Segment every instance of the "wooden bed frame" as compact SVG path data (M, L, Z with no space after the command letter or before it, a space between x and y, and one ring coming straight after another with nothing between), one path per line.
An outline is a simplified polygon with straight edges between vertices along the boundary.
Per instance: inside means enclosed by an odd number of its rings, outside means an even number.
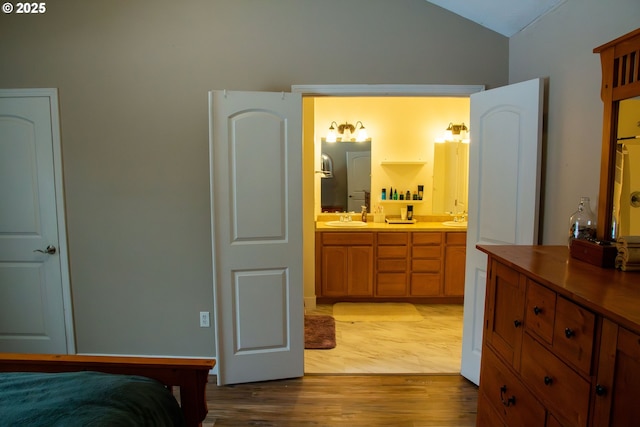
M73 355L55 355L0 353L0 372L41 372L50 373L63 372L94 371L114 374L137 375L155 379L171 389L177 385L180 389L180 404L187 427L200 426L208 412L206 402L205 389L208 379L209 371L215 366L215 360L206 359L136 357L87 356Z

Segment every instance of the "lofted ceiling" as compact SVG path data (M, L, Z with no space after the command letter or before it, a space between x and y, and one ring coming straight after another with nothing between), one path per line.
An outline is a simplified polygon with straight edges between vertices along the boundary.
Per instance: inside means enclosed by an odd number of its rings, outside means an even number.
M514 35L542 16L564 3L567 0L425 0L450 11L507 37Z

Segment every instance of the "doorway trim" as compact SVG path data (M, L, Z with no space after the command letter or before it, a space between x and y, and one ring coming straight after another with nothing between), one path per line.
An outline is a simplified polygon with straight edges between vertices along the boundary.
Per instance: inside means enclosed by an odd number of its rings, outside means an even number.
M485 91L485 85L450 85L428 84L344 84L322 85L304 84L291 86L291 92L301 94L303 98L328 96L341 97L446 97L469 97L475 93ZM315 256L303 256L303 296L305 308L312 309L316 308L315 281ZM303 241L313 241L315 234L314 200L303 197L302 217ZM305 168L309 163L313 171L313 160L314 146L308 147L303 139L303 158L302 180L303 194L314 193L314 181L315 174L305 174ZM315 245L303 242L303 252L315 250ZM313 288L313 296L308 296L305 291ZM303 129L303 138L305 134Z

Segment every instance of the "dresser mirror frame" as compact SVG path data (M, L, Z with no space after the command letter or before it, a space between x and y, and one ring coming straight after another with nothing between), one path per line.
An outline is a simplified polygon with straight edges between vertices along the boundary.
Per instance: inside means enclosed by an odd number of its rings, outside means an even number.
M640 28L635 30L594 49L594 53L600 54L602 73L601 98L604 104L600 183L599 192L597 231L597 238L603 240L611 240L612 220L612 214L614 203L614 188L616 168L616 155L618 135L618 120L621 101L640 96Z

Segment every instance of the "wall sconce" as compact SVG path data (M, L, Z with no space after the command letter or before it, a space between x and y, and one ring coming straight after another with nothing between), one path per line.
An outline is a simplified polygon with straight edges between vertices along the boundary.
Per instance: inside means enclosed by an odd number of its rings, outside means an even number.
M436 138L435 143L443 143L448 141L468 143L470 142L469 137L469 130L464 123L458 124L454 124L450 122L447 128L442 136Z
M362 142L369 139L367 131L361 121L356 122L356 125L351 124L346 122L343 124L338 125L335 121L332 121L326 137L326 142L336 142L340 135L340 141L346 142L352 140L352 134L357 131L355 140L358 142Z

